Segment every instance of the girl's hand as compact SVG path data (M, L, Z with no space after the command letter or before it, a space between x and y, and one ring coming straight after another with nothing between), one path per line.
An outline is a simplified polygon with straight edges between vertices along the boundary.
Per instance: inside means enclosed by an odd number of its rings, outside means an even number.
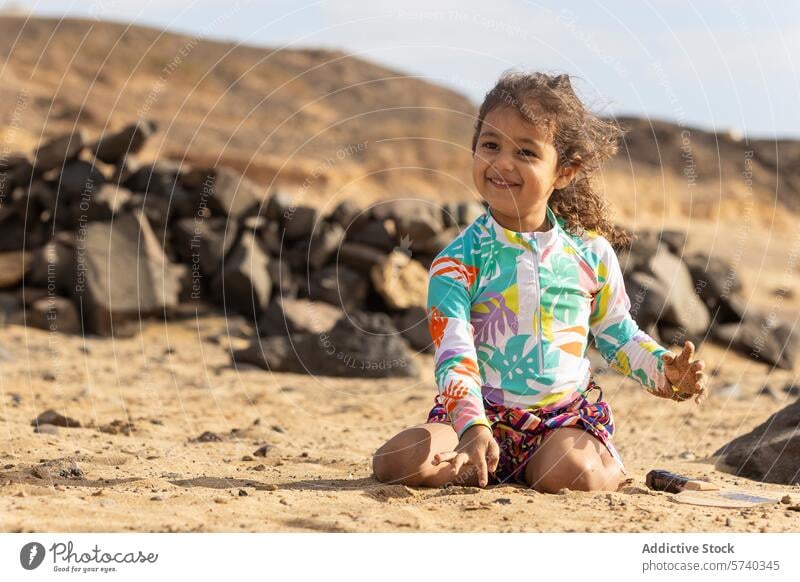
M707 388L708 378L704 372L705 364L704 360L692 360L695 348L692 342L686 341L681 353L677 356L671 353L663 355L664 369L667 380L675 388L667 388L670 392L666 394L657 393L657 395L679 401L683 401L696 395L696 403L700 404L708 395Z
M488 473L496 471L499 460L499 447L492 434L492 430L484 425L474 425L466 430L462 435L456 448L452 451L436 454L432 461L433 466L442 463L450 463L455 477L461 477L460 472L463 467L469 465L472 469L469 474L477 470L479 486L484 488L488 483Z

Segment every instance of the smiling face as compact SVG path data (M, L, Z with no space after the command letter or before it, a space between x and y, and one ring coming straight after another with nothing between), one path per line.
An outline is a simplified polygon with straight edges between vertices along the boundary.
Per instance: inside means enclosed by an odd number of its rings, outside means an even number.
M557 153L549 133L543 125L529 122L515 109L508 107L500 107L488 112L483 121L473 157L473 180L478 191L490 207L492 215L498 223L506 228L521 232L537 231L545 227L546 203L554 189L565 187L575 175L576 167L559 168Z

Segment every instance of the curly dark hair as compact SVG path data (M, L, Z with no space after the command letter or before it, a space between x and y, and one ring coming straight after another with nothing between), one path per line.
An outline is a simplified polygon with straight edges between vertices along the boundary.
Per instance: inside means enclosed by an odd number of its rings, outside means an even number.
M549 75L545 73L505 71L487 94L479 110L471 148L475 155L479 135L486 115L498 107L513 107L525 120L544 124L552 139L561 166L578 165L578 173L566 188L554 190L548 202L554 213L564 219L566 230L579 235L582 229L591 229L604 236L617 249L628 247L631 241L630 236L612 223L607 200L593 188L593 179L604 161L614 156L618 150L618 142L624 132L615 122L602 120L587 109L573 90L569 74Z

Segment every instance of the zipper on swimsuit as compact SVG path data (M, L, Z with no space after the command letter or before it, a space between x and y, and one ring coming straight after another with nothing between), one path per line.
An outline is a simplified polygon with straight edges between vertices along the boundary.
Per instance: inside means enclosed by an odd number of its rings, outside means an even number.
M528 243L535 258L533 268L535 275L535 283L537 288L538 302L537 308L538 310L537 316L538 332L537 343L539 362L539 373L543 373L543 349L542 347L543 331L541 319L542 311L542 294L539 277L538 268L538 252L533 244Z

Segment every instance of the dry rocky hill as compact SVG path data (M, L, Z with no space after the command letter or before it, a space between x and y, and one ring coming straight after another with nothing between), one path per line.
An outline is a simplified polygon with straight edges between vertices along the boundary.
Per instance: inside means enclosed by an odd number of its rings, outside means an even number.
M0 140L4 152L32 150L43 138L72 130L76 124L98 134L117 129L138 117L159 121L160 132L142 155L206 164L219 162L241 172L268 190L278 187L296 191L304 203L331 205L354 195L364 202L391 197L420 197L438 200L463 200L472 197L469 146L476 105L454 91L337 51L243 46L125 24L77 19L28 18L0 16L0 97L7 105L0 113ZM618 156L603 175L603 184L623 223L648 212L710 220L740 218L743 204L752 205L753 216L770 228L786 222L782 209L800 207L800 144L791 141L745 140L662 122L638 119L621 119L630 130Z

